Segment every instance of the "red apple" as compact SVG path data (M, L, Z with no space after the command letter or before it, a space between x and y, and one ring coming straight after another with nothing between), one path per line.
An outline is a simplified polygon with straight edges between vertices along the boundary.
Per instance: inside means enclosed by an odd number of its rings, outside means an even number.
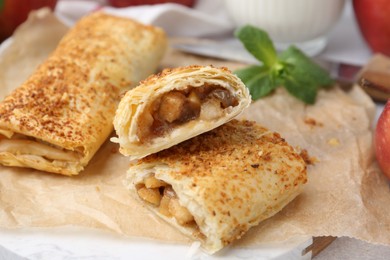
M47 6L53 9L55 7L57 0L0 0L0 42L7 38L12 34L16 27L26 20L30 11L33 10L38 9L42 7Z
M384 54L390 56L390 0L353 0L353 5L355 14L361 33L373 52L379 52Z
M194 6L195 0L109 0L110 5L114 6L115 7L124 7L140 5L149 5L165 3L176 3L181 4L190 7Z
M390 100L388 100L378 120L375 133L375 147L376 157L380 167L383 173L390 179Z

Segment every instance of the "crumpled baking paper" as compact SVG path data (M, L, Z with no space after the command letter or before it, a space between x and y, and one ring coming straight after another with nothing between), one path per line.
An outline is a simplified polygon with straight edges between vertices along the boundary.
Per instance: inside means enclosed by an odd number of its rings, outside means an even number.
M306 149L316 162L308 167L308 182L302 194L280 212L251 230L232 246L255 246L263 243L280 242L302 236L347 236L374 243L390 245L390 192L387 180L380 172L374 159L373 146L373 122L375 107L371 100L359 87L355 86L348 93L336 87L320 91L315 105L305 105L288 94L282 89L269 96L252 104L241 117L256 121L272 130L280 133L291 144L299 149ZM11 229L44 227L77 226L106 230L132 237L142 237L175 243L190 243L189 239L152 214L130 196L123 183L130 160L118 153L118 146L107 140L91 161L85 171L78 176L68 177L22 168L0 167L0 227ZM0 96L5 96L33 71L36 66L54 49L57 42L66 29L51 13L42 12L32 16L15 34L11 41L7 42L0 55ZM174 67L192 64L224 66L234 69L243 65L235 63L197 57L170 50L161 67Z

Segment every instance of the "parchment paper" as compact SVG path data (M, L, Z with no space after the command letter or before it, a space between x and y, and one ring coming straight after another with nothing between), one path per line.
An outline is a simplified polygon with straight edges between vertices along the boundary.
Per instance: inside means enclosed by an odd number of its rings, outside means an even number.
M233 246L254 246L262 243L279 242L301 236L350 236L370 242L390 245L390 192L388 184L375 163L372 145L372 127L375 108L370 98L359 88L355 87L349 92L345 92L336 87L329 90L322 90L315 105L307 106L280 90L273 95L256 102L241 117L254 120L274 131L278 131L294 146L308 150L309 154L317 159L316 163L308 167L308 182L303 193L279 213L248 232L241 240L236 242ZM167 242L190 243L188 239L144 208L131 198L122 183L129 163L128 159L119 154L117 145L107 141L93 158L86 170L76 177L68 177L20 168L0 167L0 228L23 228L77 226L107 230L126 236L151 238ZM3 96L20 83L54 47L65 27L49 15L42 15L31 19L23 25L24 30L18 30L10 47L4 50L0 57L0 95ZM172 67L193 64L212 64L216 66L224 65L232 69L243 65L219 60L204 59L170 50L161 67Z

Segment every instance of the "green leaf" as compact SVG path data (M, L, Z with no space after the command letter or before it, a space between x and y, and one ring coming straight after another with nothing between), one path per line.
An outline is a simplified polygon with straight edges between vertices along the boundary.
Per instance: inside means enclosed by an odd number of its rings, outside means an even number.
M301 100L307 104L314 104L315 102L318 89L318 87L314 84L310 82L301 81L296 79L296 78L290 76L284 79L284 86L290 94Z
M263 63L267 67L271 67L276 63L277 59L277 54L273 43L266 32L251 25L247 25L235 31L235 36L240 39L246 49L257 59Z
M242 69L235 70L234 72L244 83L249 81L256 75L264 72L264 66L254 65L253 66L249 66Z
M288 49L279 54L279 59L288 64L286 67L288 75L292 75L292 76L300 81L310 82L315 85L322 86L331 86L334 82L327 71L321 67L304 54L301 50L291 45Z
M253 100L256 100L267 95L277 87L276 83L272 76L272 75L269 71L269 69L263 66L250 66L243 69L237 70L234 72L244 83L249 90L251 94Z
M273 44L266 32L253 26L248 25L241 28L235 32L235 36L239 38L247 50L260 61L264 65L250 66L235 72L241 79L248 88L254 100L269 94L277 87L282 85L287 89L289 93L306 103L313 104L315 101L318 89L321 87L331 86L334 82L327 72L297 48L291 45L288 49L277 55Z
M1 10L4 6L4 0L0 0L0 12Z

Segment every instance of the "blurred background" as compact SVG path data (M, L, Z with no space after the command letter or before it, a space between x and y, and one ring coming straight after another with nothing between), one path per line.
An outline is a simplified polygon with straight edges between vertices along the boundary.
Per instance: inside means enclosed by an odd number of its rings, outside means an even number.
M321 54L327 59L348 63L360 65L366 62L371 53L379 52L390 56L390 5L387 0L331 0L323 1L301 0L248 0L244 2L239 0L215 0L211 1L203 0L0 0L0 41L4 40L10 36L17 26L26 19L30 11L47 5L70 24L86 13L102 8L119 8L122 14L126 12L132 17L146 23L150 23L163 27L171 36L200 37L205 38L230 37L234 28L249 23L265 29L271 36L278 48L282 49L292 43L305 50L311 56Z

